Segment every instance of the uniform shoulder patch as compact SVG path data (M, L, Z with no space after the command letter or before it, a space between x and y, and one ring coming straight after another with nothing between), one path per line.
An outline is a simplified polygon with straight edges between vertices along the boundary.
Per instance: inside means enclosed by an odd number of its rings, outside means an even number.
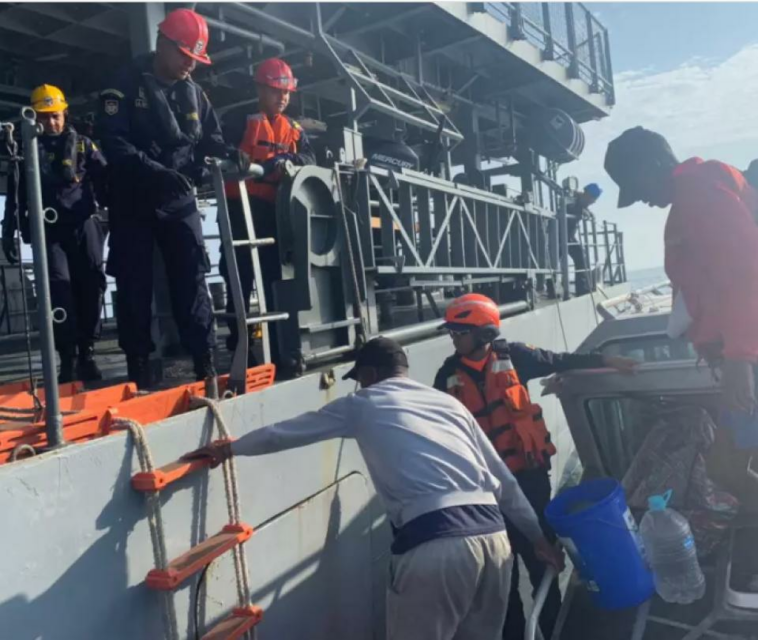
M106 115L113 116L117 114L119 110L119 101L114 99L106 99L103 104L103 108Z

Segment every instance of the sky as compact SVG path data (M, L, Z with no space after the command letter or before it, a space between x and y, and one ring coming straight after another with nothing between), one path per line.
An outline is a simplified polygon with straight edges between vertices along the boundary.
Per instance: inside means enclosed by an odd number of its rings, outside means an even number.
M582 184L597 181L606 192L593 209L597 216L618 222L624 232L628 270L657 267L663 264L663 231L667 211L638 205L620 211L615 208L618 190L602 168L607 143L628 128L639 125L663 134L681 160L694 156L724 161L743 170L758 154L758 44L758 4L746 3L591 3L590 8L609 29L617 99L609 118L582 126L588 141L580 160L564 166L562 176L576 175Z

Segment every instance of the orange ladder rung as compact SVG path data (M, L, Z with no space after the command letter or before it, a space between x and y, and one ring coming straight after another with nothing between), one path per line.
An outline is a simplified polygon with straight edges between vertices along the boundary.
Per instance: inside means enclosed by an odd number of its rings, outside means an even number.
M139 491L160 491L170 484L179 480L197 471L208 468L211 462L210 458L201 459L186 461L181 460L170 463L157 469L153 472L141 472L134 475L131 480L133 488Z
M169 563L168 567L164 570L154 569L147 574L146 584L149 588L166 591L174 589L187 579L208 565L214 560L236 546L248 540L253 534L253 528L245 523L226 525L221 532L212 536Z
M202 640L237 640L261 621L263 614L263 610L259 607L252 605L242 608L235 608L230 615L212 628L209 632L202 636Z

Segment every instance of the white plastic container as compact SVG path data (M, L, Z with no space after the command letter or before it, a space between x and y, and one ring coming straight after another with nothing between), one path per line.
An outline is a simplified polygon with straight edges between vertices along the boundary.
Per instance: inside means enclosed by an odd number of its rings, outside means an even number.
M640 527L640 534L645 545L647 557L654 575L656 591L662 599L669 603L688 604L700 599L704 596L706 587L704 576L698 562L695 544L688 521L675 510L666 507L672 495L670 490L663 495L651 496L649 500L649 510L643 518Z

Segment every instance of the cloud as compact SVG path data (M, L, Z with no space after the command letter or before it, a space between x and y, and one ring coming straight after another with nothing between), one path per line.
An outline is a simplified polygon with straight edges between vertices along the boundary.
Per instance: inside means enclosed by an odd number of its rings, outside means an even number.
M561 174L578 176L581 183L599 182L605 190L604 196L593 209L599 217L618 222L624 231L627 262L631 270L663 265L663 231L666 215L665 211L637 205L621 211L616 210L617 189L602 168L607 143L628 128L640 125L664 134L681 160L695 155L708 159L717 159L744 169L758 154L757 104L758 100L758 46L750 45L726 60L717 61L694 57L676 69L664 72L645 70L626 72L616 76L617 106L612 109L610 117L583 126L587 139L587 146L580 160L565 167Z

